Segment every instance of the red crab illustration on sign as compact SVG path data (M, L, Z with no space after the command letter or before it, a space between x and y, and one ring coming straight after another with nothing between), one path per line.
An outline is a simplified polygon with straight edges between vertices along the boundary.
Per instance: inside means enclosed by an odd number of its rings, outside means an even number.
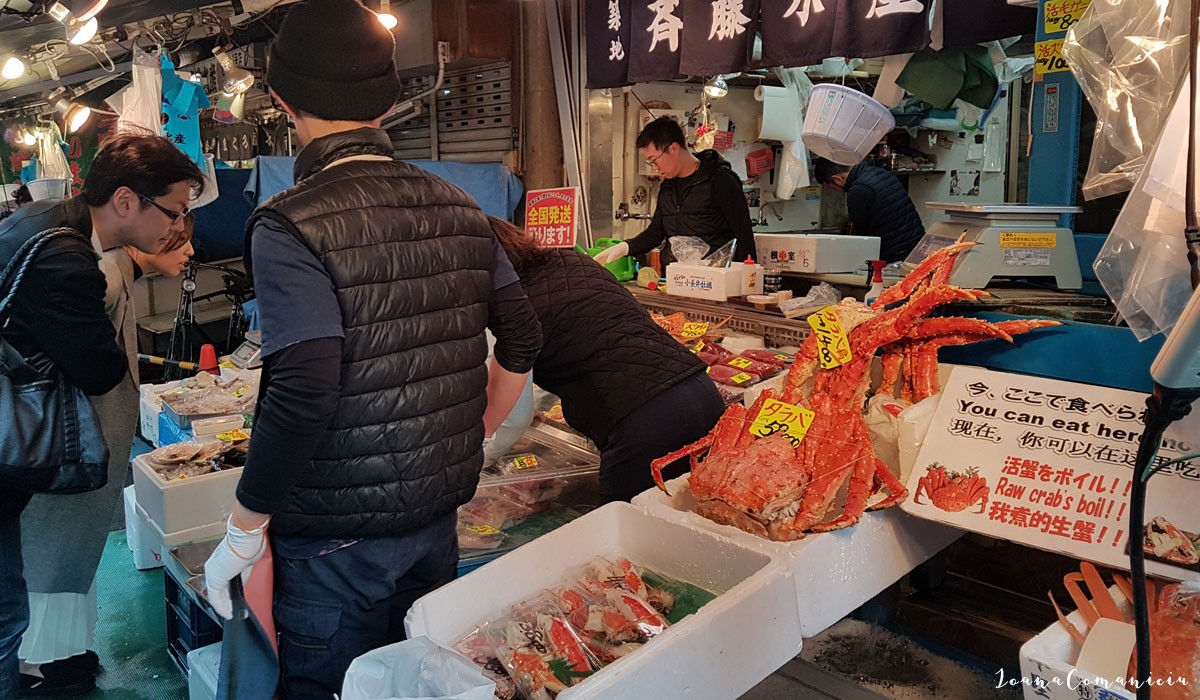
M986 510L989 491L985 478L978 476L978 467L971 467L964 473L949 471L941 464L934 462L927 469L927 474L919 479L914 498L915 503L922 504L922 494L937 508L949 512L961 512L978 504L979 508L972 513L981 514Z

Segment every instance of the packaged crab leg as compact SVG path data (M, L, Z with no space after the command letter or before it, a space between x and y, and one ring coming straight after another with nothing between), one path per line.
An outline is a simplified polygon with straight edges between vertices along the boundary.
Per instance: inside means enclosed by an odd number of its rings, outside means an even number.
M468 658L480 667L484 676L496 684L494 696L497 700L516 700L518 696L517 686L509 675L504 665L497 657L493 644L482 631L477 629L454 645L454 649Z
M561 494L567 482L562 479L552 478L499 486L498 491L504 496L518 503L530 506L555 499Z
M495 496L477 495L473 500L460 508L458 516L459 522L469 525L486 525L499 530L503 530L520 523L538 510L528 505L518 503L503 497Z
M579 636L562 615L556 601L544 596L529 603L514 607L509 617L485 625L485 634L493 643L498 659L504 664L523 696L529 700L546 700L581 681L599 668L599 662L585 646Z

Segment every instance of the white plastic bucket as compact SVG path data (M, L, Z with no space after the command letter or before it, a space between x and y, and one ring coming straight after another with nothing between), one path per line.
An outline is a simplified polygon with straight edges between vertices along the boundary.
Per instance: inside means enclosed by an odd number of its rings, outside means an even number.
M67 197L67 188L68 180L64 178L45 178L30 181L27 186L33 201L37 201L49 199L63 199Z
M814 153L839 164L852 165L860 162L882 138L895 127L894 118L887 107L860 91L834 84L823 84L814 86L801 133L804 144Z

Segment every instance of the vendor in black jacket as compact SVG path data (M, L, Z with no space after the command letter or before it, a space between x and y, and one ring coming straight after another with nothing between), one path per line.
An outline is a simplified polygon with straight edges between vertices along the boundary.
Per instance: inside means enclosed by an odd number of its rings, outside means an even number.
M561 398L564 417L571 427L589 437L601 451L600 482L603 500L628 500L653 485L649 462L700 439L713 428L726 406L705 370L705 365L650 319L649 314L611 274L594 261L572 249L541 249L525 232L499 219L489 217L493 230L505 250L540 321L542 334L541 351L532 368L535 383ZM668 478L680 474L682 463L666 471Z
M603 265L626 255L642 255L661 245L663 266L678 259L672 250L671 239L677 236L699 237L709 244L709 253L736 239L734 261L742 261L756 252L749 211L741 180L728 163L713 149L694 154L688 150L682 128L671 117L660 117L646 126L637 138L636 144L643 158L662 178L655 211L647 229L634 238L601 252L595 259Z
M814 164L815 176L819 183L839 188L846 192L849 231L852 235L873 236L881 238L880 259L890 262L904 260L924 236L925 230L917 210L903 185L892 171L861 162L852 168L818 158Z

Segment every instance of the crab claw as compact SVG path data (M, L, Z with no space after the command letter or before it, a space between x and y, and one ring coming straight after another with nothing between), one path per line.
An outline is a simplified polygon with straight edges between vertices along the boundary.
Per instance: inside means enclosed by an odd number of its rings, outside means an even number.
M652 461L650 466L653 478L658 488L669 496L669 492L666 487L662 475L662 470L667 466L682 458L697 455L710 447L714 438L715 430L698 441Z

